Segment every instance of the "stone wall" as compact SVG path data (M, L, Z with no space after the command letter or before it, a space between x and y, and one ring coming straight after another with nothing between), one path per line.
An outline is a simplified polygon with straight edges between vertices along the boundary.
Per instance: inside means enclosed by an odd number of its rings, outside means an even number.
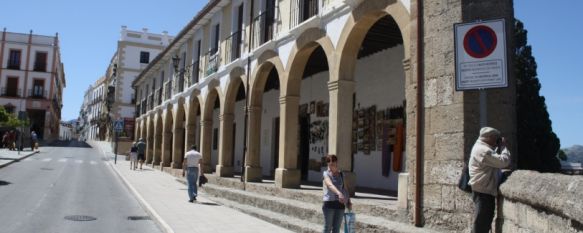
M559 174L552 174L540 173L532 171L515 171L500 188L502 197L499 202L501 204L498 213L501 217L497 222L498 228L498 232L583 232L583 176L571 176Z

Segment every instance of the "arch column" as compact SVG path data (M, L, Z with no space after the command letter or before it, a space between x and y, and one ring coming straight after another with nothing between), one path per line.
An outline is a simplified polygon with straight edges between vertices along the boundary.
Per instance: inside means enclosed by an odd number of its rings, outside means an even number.
M154 141L154 137L153 126L151 126L153 120L151 118L153 117L148 117L146 129L146 149L145 156L146 158L145 163L148 164L152 163L153 159L153 155Z
M185 147L181 145L184 141L184 137L183 133L184 131L184 127L182 126L182 122L174 122L174 127L173 131L172 144L173 149L172 152L172 160L171 167L177 169L181 169L182 167L182 161L184 156L183 152L184 148Z
M279 166L276 170L275 177L275 183L277 188L300 188L301 172L297 169L298 151L298 114L299 96L293 96L287 95L280 98L280 129Z
M211 172L211 156L212 150L211 152L212 138L212 121L208 120L204 120L202 121L201 122L201 152L203 156L203 162L202 166L203 172L207 173Z
M155 167L155 166L160 164L161 163L162 141L162 135L163 131L161 126L160 128L160 124L162 124L161 116L157 116L158 120L154 126L154 136L153 155L152 166Z
M261 114L262 108L259 106L250 106L248 110L248 137L247 139L249 143L248 145L246 158L245 165L245 182L260 182L262 179L262 170L260 162L260 143L261 121Z
M345 180L350 193L354 195L356 179L356 174L351 172L352 162L352 140L353 94L355 89L355 85L354 81L344 80L340 80L332 78L333 81L328 82L329 95L330 99L329 118L329 122L328 149L330 154L335 154L338 158L338 168L343 171Z
M171 150L172 142L172 125L169 125L165 119L164 120L163 126L162 143L162 160L160 163L160 168L167 167L171 165L171 161L172 157L171 153L172 149ZM171 114L169 114L165 117L171 117Z
M223 114L219 116L220 125L219 152L219 156L218 163L216 167L216 173L221 177L233 177L233 163L232 159L233 149L233 130L234 114Z
M184 150L187 151L191 149L189 148L193 145L195 145L196 131L196 124L194 123L190 123L190 121L187 121L185 128L186 131L185 136L185 146ZM200 148L197 149L200 150Z

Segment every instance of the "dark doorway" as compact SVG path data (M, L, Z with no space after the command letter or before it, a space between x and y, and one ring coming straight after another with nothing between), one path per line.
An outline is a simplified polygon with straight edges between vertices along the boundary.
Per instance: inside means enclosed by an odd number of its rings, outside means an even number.
M231 157L232 157L231 161L231 165L233 168L234 170L235 164L235 154L236 136L236 123L233 123L232 138L232 150ZM241 164L237 164L238 166Z
M28 116L30 120L31 126L31 131L35 131L36 132L39 139L43 139L44 137L44 133L45 119L46 111L44 110L35 110L29 109L28 112Z
M301 115L299 118L299 147L298 164L300 168L301 172L301 180L307 180L308 174L308 170L310 146L310 119L309 115Z

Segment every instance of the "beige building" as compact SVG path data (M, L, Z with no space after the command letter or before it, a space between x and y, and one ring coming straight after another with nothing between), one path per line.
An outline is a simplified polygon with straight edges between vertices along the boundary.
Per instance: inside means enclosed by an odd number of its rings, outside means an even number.
M24 111L30 122L30 128L25 131L25 135L35 130L41 140L55 140L59 138L59 128L61 116L63 90L66 85L64 67L61 58L58 34L54 36L35 35L31 32L27 34L7 32L5 28L1 34L0 49L0 105L15 115Z
M131 85L134 80L138 75L170 42L173 38L165 32L159 34L149 32L147 28L143 28L141 31L129 30L126 26L122 26L119 39L117 43L117 48L111 59L106 71L106 78L104 82L106 89L106 96L110 96L109 102L106 106L106 113L104 117L107 128L107 139L113 139L111 126L113 121L118 120L123 120L125 124L125 128L120 136L133 138L134 129L133 127L136 114L135 109L136 100L134 90Z
M506 31L511 32L513 15L512 1L483 0L476 3L458 0L450 1L425 1L421 7L416 0L232 0L211 0L158 56L139 75L133 83L137 96L136 134L147 140L146 161L167 171L181 168L183 154L190 145L198 145L204 157L204 172L228 177L243 173L246 181L257 182L272 178L278 188L298 188L301 182L320 182L325 165L321 161L326 154L336 154L339 158L339 167L344 170L351 187L374 189L392 192L399 197L399 208L407 211L416 225L448 225L454 229L465 229L471 212L469 199L456 186L464 155L468 155L479 130L479 99L477 91L455 92L454 38L453 24L481 19L506 18ZM488 124L502 130L511 140L515 135L514 82L510 71L510 88L487 91L489 112Z

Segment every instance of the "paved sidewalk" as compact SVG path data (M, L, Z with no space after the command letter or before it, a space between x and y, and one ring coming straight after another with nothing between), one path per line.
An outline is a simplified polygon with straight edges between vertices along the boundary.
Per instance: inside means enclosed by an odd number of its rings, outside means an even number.
M0 168L7 166L15 162L17 162L34 154L40 152L38 151L33 151L25 149L24 151L20 151L20 153L17 152L19 151L11 151L6 148L1 148L0 151Z
M109 160L109 164L134 194L138 200L160 226L163 231L180 233L185 232L270 232L290 232L290 231L262 220L220 205L207 198L204 188L200 189L197 203L188 203L187 187L168 174L144 165L144 170L130 170L129 161L125 161L125 156L118 156L117 164L114 164L113 155L108 142L91 141L91 145L102 152Z

